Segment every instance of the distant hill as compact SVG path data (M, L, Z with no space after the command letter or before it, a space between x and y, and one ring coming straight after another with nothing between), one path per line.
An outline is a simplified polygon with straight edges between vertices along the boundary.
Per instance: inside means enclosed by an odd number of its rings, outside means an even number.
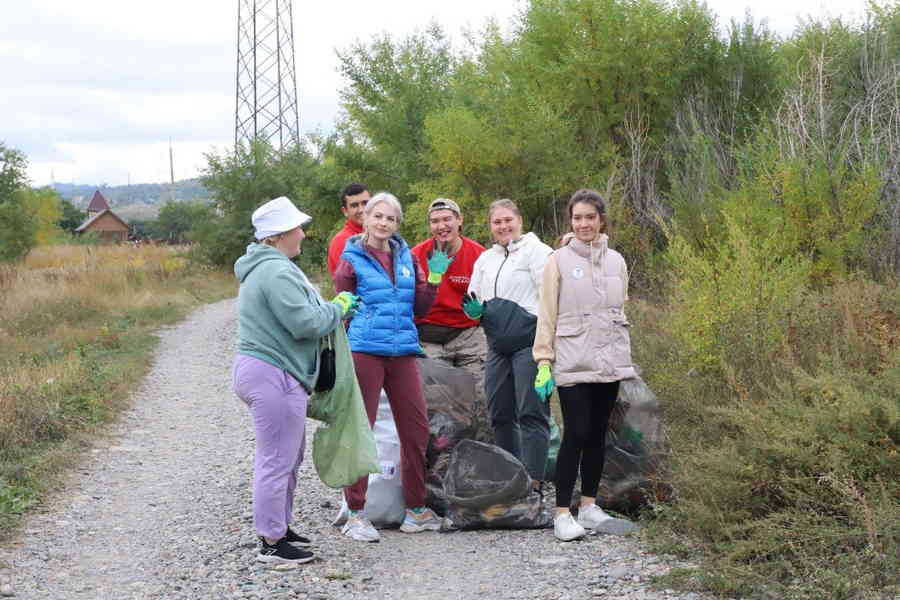
M170 184L150 183L112 186L104 185L100 186L70 183L54 183L52 186L62 198L70 200L79 208L84 209L96 190L100 190L112 208L121 210L126 207L134 207L133 213L155 214L160 205L171 199L178 201L210 201L211 193L201 184L198 178L175 181L174 187ZM146 206L147 210L142 209L142 205Z

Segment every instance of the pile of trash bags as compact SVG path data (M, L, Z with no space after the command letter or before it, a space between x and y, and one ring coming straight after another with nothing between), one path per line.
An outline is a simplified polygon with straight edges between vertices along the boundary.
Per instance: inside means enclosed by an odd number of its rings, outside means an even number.
M462 529L493 528L539 528L552 526L553 497L542 499L532 488L532 482L524 466L514 456L491 443L493 436L483 403L475 389L475 378L463 369L450 367L432 359L420 358L418 362L428 411L430 436L426 459L427 504L439 514L452 520L453 526ZM662 494L658 473L664 448L661 412L656 396L640 378L623 381L607 438L606 463L598 497L602 506L625 512L631 512ZM378 528L399 526L404 516L399 443L387 396L382 393L373 430L380 471L369 476L365 514ZM552 422L547 478L552 481L561 430ZM346 504L340 512L346 517Z

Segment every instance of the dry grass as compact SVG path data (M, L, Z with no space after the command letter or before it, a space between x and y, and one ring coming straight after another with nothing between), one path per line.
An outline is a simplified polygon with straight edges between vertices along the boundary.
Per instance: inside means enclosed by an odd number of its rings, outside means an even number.
M176 321L195 306L235 294L238 285L230 273L195 265L181 256L181 248L165 247L93 246L55 246L36 248L22 265L0 265L0 522L8 526L31 503L37 500L55 466L71 461L73 440L126 405L129 388L144 374L155 339L151 332L159 325Z
M102 337L117 320L165 308L193 306L237 288L229 274L192 265L179 255L178 248L169 247L89 246L53 246L35 249L24 264L17 267L3 266L0 272L0 364L26 354L32 354L48 347L69 347Z

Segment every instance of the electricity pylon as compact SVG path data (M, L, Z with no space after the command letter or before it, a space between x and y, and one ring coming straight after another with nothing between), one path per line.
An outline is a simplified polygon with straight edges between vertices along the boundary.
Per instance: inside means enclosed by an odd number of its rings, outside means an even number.
M236 85L235 144L248 144L254 137L268 140L275 148L282 151L299 144L299 111L297 99L291 0L238 0L238 29Z

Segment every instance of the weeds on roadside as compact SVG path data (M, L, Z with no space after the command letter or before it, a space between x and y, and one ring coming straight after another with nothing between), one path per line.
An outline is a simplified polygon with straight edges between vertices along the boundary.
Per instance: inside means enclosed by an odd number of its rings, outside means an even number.
M21 513L38 500L57 468L77 456L77 440L125 405L131 388L147 370L149 353L156 343L151 331L162 324L174 322L196 305L232 295L238 286L230 273L196 265L184 259L177 247L91 246L50 246L36 248L22 265L0 267L0 526L0 531L9 532Z
M900 562L900 360L900 284L877 284L859 275L829 286L805 291L786 305L781 322L770 322L769 345L757 344L753 355L747 346L751 338L740 323L744 312L736 313L718 329L717 359L691 368L696 347L671 332L672 314L686 307L659 311L637 338L637 353L648 367L646 376L664 403L672 453L669 466L677 496L673 504L658 507L647 529L659 549L702 558L702 569L670 575L666 584L748 598L891 598L900 591L896 567ZM644 322L639 310L635 322Z

